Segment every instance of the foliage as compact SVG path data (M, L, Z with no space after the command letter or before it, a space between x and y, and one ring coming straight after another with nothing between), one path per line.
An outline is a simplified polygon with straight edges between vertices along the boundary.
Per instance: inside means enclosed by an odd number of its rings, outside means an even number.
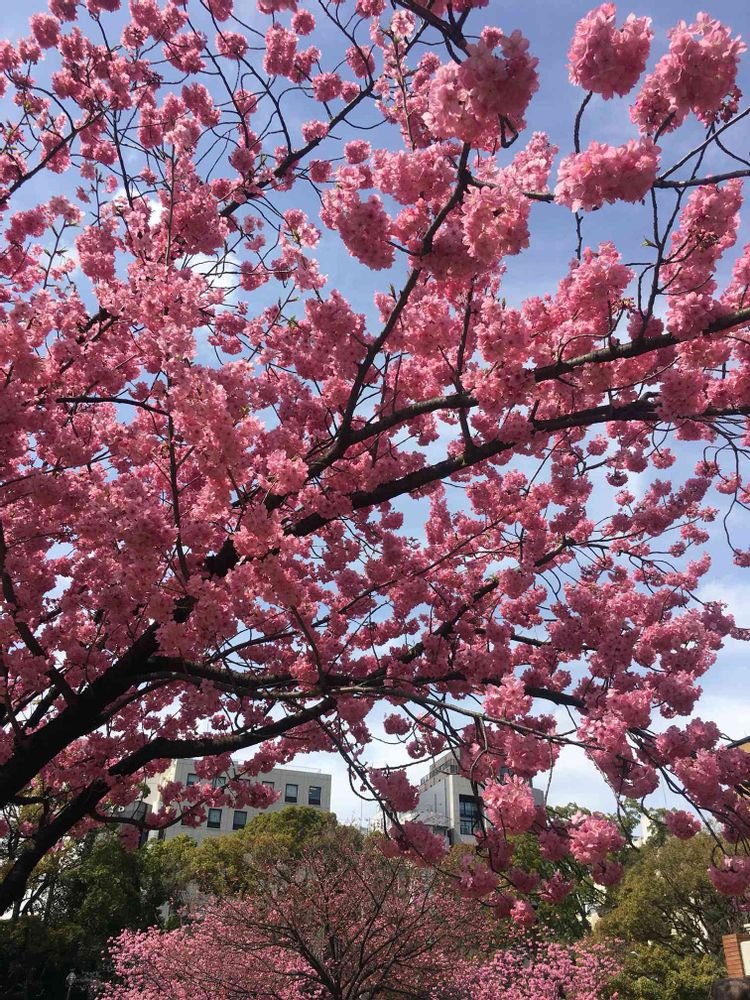
M729 933L737 923L739 915L734 901L717 893L708 876L709 867L717 845L708 834L700 834L687 842L670 836L662 845L644 848L619 885L610 890L607 908L597 926L597 934L641 942L654 942L677 954L720 954L722 935Z
M308 806L289 806L273 812L262 813L252 818L243 829L224 836L207 838L198 843L185 836L162 842L163 854L178 866L183 883L182 897L186 895L187 887L191 884L201 892L218 897L254 892L259 872L265 865L295 859L303 851L337 828L336 816ZM352 838L354 833L342 830L340 836Z
M59 926L50 926L37 916L23 916L16 920L0 922L0 981L3 985L3 995L6 1000L43 1000L64 1000L66 991L65 979L71 970L80 971L82 966L78 959L78 950L81 944L79 926L71 923L64 923ZM70 995L77 998L81 995L75 990Z
M258 814L250 820L239 836L247 842L251 842L255 850L261 850L265 841L284 844L290 854L297 854L314 841L328 833L332 833L338 825L335 815L310 806L287 806L279 810ZM344 836L346 831L342 830L340 835Z
M68 973L100 975L108 940L126 927L143 928L160 923L160 910L175 891L168 871L161 867L158 850L129 851L115 833L101 833L82 842L68 844L55 857L54 879L46 876L26 903L19 918L0 921L0 975L5 997L21 1000L32 997L54 1000L65 995L65 979Z
M750 886L750 809L735 789L750 777L750 755L723 744L715 723L688 718L726 637L747 638L717 602L699 600L720 507L736 566L750 565L729 517L747 506L750 248L736 250L746 162L735 153L744 42L707 14L655 38L648 17L623 20L605 3L574 26L568 77L586 93L567 136L530 132L541 76L521 30L500 31L481 0L313 2L258 0L251 25L233 0L51 0L31 17L29 36L0 45L0 215L0 464L2 475L0 669L0 911L22 903L32 871L55 846L130 807L169 757L198 757L196 784L165 783L151 827L200 823L210 806L267 806L276 794L258 776L306 751L341 754L356 790L380 801L393 821L419 798L404 767L367 767L366 750L380 727L403 742L411 764L453 745L461 773L482 784L488 830L459 884L524 925L534 919L535 872L508 869L513 837L531 833L546 861L569 858L603 885L619 877L623 834L609 817L579 814L557 821L534 802L527 780L550 770L565 742L581 746L619 798L644 799L665 779L725 830L732 861L718 861L711 878L722 891L741 896ZM589 104L629 95L637 138L581 141ZM392 827L389 851L434 864L445 858L445 843L414 819ZM547 279L535 253L560 218L570 227L572 259ZM592 242L587 212L629 213L618 244ZM508 261L521 253L539 285L509 305ZM559 902L570 889L563 877L538 882L539 898ZM214 788L233 751L249 751L235 780ZM217 859L232 890L240 856ZM125 889L101 906L131 907ZM653 41L660 58L643 78Z
M612 995L618 1000L695 1000L700 997L709 997L712 983L726 975L723 959L715 955L684 953L680 955L657 944L651 945L639 943L625 948L622 953L622 968L610 984Z
M646 846L626 872L621 883L610 891L600 919L595 928L595 936L602 940L612 938L626 941L623 969L616 982L619 995L626 1000L685 1000L708 993L711 982L723 972L722 936L738 928L742 922L735 902L717 892L707 874L717 845L709 835L701 834L686 842L673 837Z

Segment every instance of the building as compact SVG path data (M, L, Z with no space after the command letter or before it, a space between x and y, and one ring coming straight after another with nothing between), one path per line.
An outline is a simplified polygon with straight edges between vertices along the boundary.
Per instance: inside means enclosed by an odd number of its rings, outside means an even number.
M418 821L427 825L434 834L445 836L449 844L464 843L475 843L474 832L479 829L482 802L470 780L461 773L456 756L451 749L433 760L431 767L418 786L419 798L417 806L407 813L398 814L402 821ZM539 804L543 803L543 795L540 790L532 787L533 799ZM382 829L382 821L378 820L372 825ZM503 769L501 775L508 772Z
M729 748L738 748L750 754L750 736L747 736L727 744ZM750 798L750 783L745 782L740 784L735 788L743 797Z
M281 793L278 800L264 810L245 807L235 809L226 805L220 808L208 808L205 821L197 827L176 824L159 831L152 831L150 838L170 839L180 835L187 835L199 842L209 837L224 835L242 829L251 818L262 812L276 811L288 805L311 806L330 813L331 791L331 775L315 769L303 768L283 768L279 767L250 780L261 783ZM149 810L158 809L160 805L159 786L169 781L176 781L187 786L203 781L196 772L196 761L192 759L172 760L169 767L149 781L149 789L144 801ZM215 788L227 782L227 775L211 779ZM234 777L235 772L231 769L229 777Z

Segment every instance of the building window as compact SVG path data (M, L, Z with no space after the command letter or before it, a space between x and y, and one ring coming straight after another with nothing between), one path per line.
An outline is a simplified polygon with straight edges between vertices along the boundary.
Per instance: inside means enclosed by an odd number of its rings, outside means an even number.
M261 782L263 786L272 790L276 789L275 788L275 784L273 780L265 780Z
M186 785L189 787L197 783L199 779L197 774L192 772L187 774L187 778Z
M287 783L285 787L285 802L290 803L297 803L298 797L298 785L294 783Z
M459 795L459 801L460 835L470 835L474 834L476 830L480 828L480 808L478 799L474 796Z
M308 800L308 804L312 806L321 806L322 788L319 786L310 786L309 789Z
M234 810L232 830L236 830L242 829L246 826L247 820L247 811L239 810Z
M226 776L217 776L212 779L212 788L216 789L221 788L225 786L227 782Z
M213 808L208 810L208 814L207 827L211 829L220 829L221 823L222 810L220 809Z
M166 832L165 828L162 828L158 830L157 836L157 840L160 841L164 841L166 837Z

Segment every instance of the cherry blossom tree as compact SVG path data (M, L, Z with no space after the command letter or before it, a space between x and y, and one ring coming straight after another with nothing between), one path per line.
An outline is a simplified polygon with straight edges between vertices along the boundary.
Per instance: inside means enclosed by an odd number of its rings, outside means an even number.
M115 976L104 994L107 1000L156 1000L166 995L184 1000L203 1000L207 996L248 997L278 1000L314 997L318 1000L374 1000L395 996L420 1000L558 1000L562 997L596 1000L619 969L613 946L587 942L571 947L512 934L510 940L494 939L491 916L480 902L461 898L452 882L403 858L385 859L373 839L357 848L343 829L338 836L316 842L290 862L248 857L250 869L257 870L256 889L251 896L235 896L204 906L175 931L125 931L114 943L111 953Z
M583 944L574 948L548 942L531 949L523 943L497 952L490 961L468 961L461 963L455 968L451 982L456 997L463 997L472 1000L496 1000L501 997L505 1000L600 1000L605 995L604 991L619 970L619 964L612 949L598 944Z
M124 932L115 942L112 954L117 982L104 991L108 1000L150 1000L166 996L197 1000L210 996L280 1000L315 998L340 1000L378 1000L385 997L426 998L432 985L450 982L457 962L464 959L469 949L488 946L488 924L480 905L461 898L438 874L427 872L403 858L387 861L373 842L358 850L344 834L305 850L298 860L266 864L259 871L259 888L252 896L227 899L207 907L176 931Z
M686 833L697 815L720 824L737 853L715 866L721 891L744 893L750 882L744 847L750 815L734 786L750 777L750 756L723 743L712 721L670 722L689 715L726 637L745 638L722 606L698 600L720 511L737 566L750 564L731 529L747 512L747 416L750 405L750 248L735 249L747 160L733 148L746 117L738 85L743 42L706 13L654 40L650 20L601 5L579 21L569 48L569 79L583 99L562 154L532 126L538 64L521 31L494 28L482 0L257 1L257 11L230 0L52 0L21 39L0 45L3 118L0 156L2 500L0 515L0 799L15 845L2 870L0 910L22 897L29 874L46 852L132 803L169 757L200 757L201 784L163 787L164 808L149 823L198 822L210 804L267 805L258 774L307 750L341 754L357 790L380 801L393 822L389 850L437 863L446 847L422 825L397 819L417 801L408 772L367 763L380 721L414 763L452 745L466 775L484 786L485 824L461 885L525 924L535 892L560 899L569 888L510 868L509 835L532 831L549 859L571 854L603 883L617 879L618 829L599 815L554 822L532 801L527 780L552 768L562 745L580 745L618 796L644 798L662 782L686 797ZM569 218L573 252L556 281L511 307L503 280L511 258L524 253L534 274L533 222ZM650 233L634 261L612 243L587 242L593 215L629 206L634 231ZM591 102L628 100L632 125L617 146L586 136ZM234 750L247 755L237 781L211 789ZM722 258L733 267L728 283L716 273ZM644 77L652 42L659 61ZM516 777L498 781L500 763Z

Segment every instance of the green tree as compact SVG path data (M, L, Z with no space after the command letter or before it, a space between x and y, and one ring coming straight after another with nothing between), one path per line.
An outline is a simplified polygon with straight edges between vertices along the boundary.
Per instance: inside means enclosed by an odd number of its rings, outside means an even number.
M657 944L635 944L621 952L623 963L622 970L613 980L610 986L612 993L620 1000L695 1000L709 996L711 985L727 973L720 958L713 955L686 954L680 957Z
M109 938L120 933L125 928L142 929L161 922L162 909L171 895L170 870L163 863L165 855L148 849L129 851L115 831L106 831L67 845L34 883L32 895L21 912L0 923L0 981L3 985L3 1000L54 1000L66 994L65 978L70 971L96 978L103 974L102 959Z
M241 833L248 841L258 842L266 838L283 838L288 842L290 850L300 852L310 840L314 840L336 828L338 823L335 815L310 806L287 806L277 811L261 813L251 819Z
M266 864L298 857L302 850L338 828L336 816L308 806L289 806L277 811L257 815L241 830L225 836L208 838L185 852L184 868L198 891L220 897L231 895L252 893L256 887L258 872Z
M716 842L707 834L701 834L686 842L672 837L647 843L636 860L628 868L621 883L609 891L600 919L594 929L595 937L617 939L625 943L625 966L616 984L621 1000L690 1000L707 994L711 982L723 973L721 937L738 926L738 916L734 903L716 892L706 874Z

